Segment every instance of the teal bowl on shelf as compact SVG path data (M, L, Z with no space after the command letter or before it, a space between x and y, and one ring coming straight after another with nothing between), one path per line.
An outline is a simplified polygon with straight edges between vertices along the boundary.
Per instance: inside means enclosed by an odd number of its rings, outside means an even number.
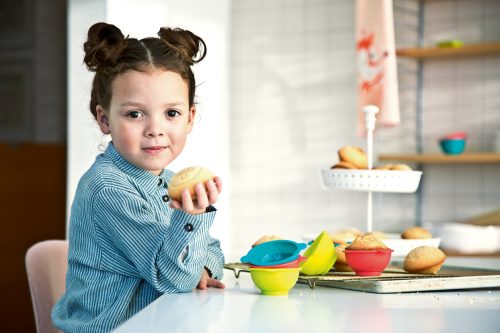
M445 154L452 155L457 155L463 153L466 143L466 139L464 138L444 138L439 141L442 150Z

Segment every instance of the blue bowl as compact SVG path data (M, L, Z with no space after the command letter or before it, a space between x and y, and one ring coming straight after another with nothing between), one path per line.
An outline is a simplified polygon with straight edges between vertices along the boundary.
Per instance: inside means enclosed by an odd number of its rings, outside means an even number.
M289 240L274 240L260 244L251 249L245 256L241 257L241 262L261 266L269 266L281 264L296 260L299 256L300 252L308 246L304 243L299 243Z
M458 138L456 139L441 139L439 142L442 150L445 154L454 155L460 154L464 151L466 142L466 139Z

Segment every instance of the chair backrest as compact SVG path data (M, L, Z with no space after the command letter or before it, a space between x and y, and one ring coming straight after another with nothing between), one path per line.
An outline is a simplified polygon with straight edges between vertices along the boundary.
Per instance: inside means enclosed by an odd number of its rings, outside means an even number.
M57 300L61 297L65 290L65 280L67 269L68 247L68 241L62 240L47 240L35 244L28 249L25 260L26 268L33 306L35 321L38 333L46 333L59 332L53 325L51 318L51 310Z

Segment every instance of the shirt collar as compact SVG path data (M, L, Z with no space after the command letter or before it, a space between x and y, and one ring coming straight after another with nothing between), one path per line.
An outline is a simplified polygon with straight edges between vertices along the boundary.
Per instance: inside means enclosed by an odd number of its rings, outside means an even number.
M156 190L159 185L166 188L170 181L173 175L172 171L165 169L164 168L158 176L150 172L143 169L139 168L132 164L122 157L122 155L117 151L112 142L110 142L104 152L104 156L109 159L123 172L132 178L143 188L148 192L152 192Z

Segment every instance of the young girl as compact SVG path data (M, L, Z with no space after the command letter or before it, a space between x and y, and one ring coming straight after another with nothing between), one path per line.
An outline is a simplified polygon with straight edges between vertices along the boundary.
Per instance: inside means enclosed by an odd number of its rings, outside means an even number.
M90 28L84 46L86 66L95 73L91 94L90 109L102 132L110 135L112 140L79 182L72 207L69 230L69 260L65 293L51 311L54 325L65 332L108 332L122 323L164 293L189 292L195 288L204 289L208 287L225 288L221 281L224 259L218 241L208 236L215 214L212 204L217 201L222 185L219 178L196 186L196 200L192 200L188 190L184 191L181 202L170 200L167 194L168 186L173 173L164 168L179 155L185 145L187 134L191 132L196 111L194 103L195 79L190 66L204 59L206 48L202 39L187 30L164 28L160 29L158 38L145 38L141 40L125 37L116 26L99 22Z

